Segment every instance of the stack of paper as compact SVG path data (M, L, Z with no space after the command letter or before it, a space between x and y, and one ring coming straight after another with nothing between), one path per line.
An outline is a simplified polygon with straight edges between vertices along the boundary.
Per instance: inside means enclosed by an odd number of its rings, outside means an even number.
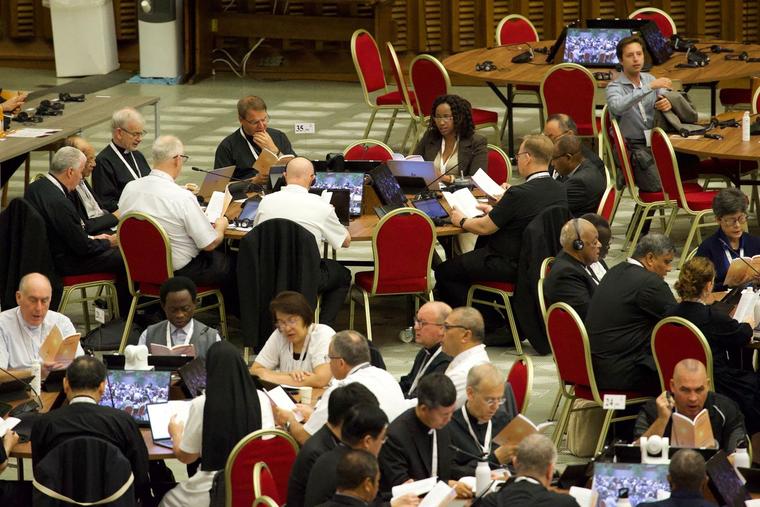
M229 190L229 185L225 190L225 192L214 191L210 199L207 207L205 213L210 223L214 223L225 214L232 200L232 196Z
M472 181L477 187L491 198L497 200L505 193L505 189L495 182L486 172L479 168L478 171L471 177Z
M468 188L462 188L453 193L444 191L441 193L451 208L456 208L468 218L472 218L483 215L483 211L477 208L478 202L472 193Z

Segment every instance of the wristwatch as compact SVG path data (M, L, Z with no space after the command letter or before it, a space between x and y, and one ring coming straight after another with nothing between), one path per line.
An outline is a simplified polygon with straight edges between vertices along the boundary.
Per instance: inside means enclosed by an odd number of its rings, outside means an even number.
M291 423L291 421L289 420L285 422L284 428L287 433L290 433Z
M462 228L463 228L464 224L467 219L467 217L463 217L459 222L459 227Z

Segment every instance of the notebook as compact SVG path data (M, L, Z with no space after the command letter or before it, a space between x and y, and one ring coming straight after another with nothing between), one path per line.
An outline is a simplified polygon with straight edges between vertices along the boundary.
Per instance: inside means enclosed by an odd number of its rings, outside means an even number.
M629 500L632 507L659 499L658 492L670 492L670 486L667 478L669 465L663 464L654 465L618 463L602 463L596 462L594 466L593 484L592 489L598 493L598 506L615 505L619 490L626 487L629 492Z
M604 28L591 29L575 28L568 28L566 38L563 62L574 63L587 67L613 67L619 63L616 54L616 46L620 40L633 34L630 29Z
M149 423L147 411L147 405L153 403L164 403L169 401L169 389L171 372L166 371L107 370L106 389L99 404L105 406L109 406L126 412L134 418L138 425L145 426Z
M199 190L198 195L203 198L204 202L208 202L214 191L216 191L224 193L235 170L235 166L227 166L212 171L206 174Z
M153 442L157 445L171 449L173 448L172 441L168 429L169 423L173 415L177 415L177 417L183 421L187 420L190 404L190 400L174 400L163 403L151 404L147 404L147 410L150 428Z

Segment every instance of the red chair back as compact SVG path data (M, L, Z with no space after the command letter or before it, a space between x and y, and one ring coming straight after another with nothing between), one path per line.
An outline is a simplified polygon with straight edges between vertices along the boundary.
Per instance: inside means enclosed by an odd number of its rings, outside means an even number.
M674 151L667 135L662 129L658 128L653 130L651 138L651 151L661 180L662 188L666 200L675 200L679 207L684 207L684 200L681 194L681 183L680 176Z
M118 228L119 246L125 266L131 292L134 294L135 290L134 283L141 284L160 285L173 275L173 271L170 244L162 227L152 218L142 213L133 212L122 216Z
M630 14L630 19L648 20L653 21L657 26L665 38L669 39L676 32L672 18L665 12L659 9L653 8L642 8Z
M588 345L588 340L583 322L574 310L568 305L564 303L555 303L547 309L546 323L547 333L560 379L564 384L573 385L590 386L593 380L590 376L590 349Z
M410 66L410 76L412 84L417 100L417 104L420 114L426 116L431 116L433 103L437 97L448 94L448 90L450 86L450 80L447 72L441 63L435 58L429 55L422 54L414 58Z
M514 395L519 413L525 413L527 408L530 395L532 389L533 371L532 360L527 356L521 356L516 359L508 373L507 380L511 387Z
M608 223L611 222L612 216L614 209L615 200L616 196L616 190L614 185L610 185L607 189L603 195L598 208L597 214L603 217Z
M525 17L517 14L513 14L507 16L500 21L497 27L496 36L497 45L518 44L528 42L535 42L539 40L537 32L531 21Z
M260 462L265 463L275 485L277 498L268 494L280 505L286 503L288 479L298 451L298 446L291 436L280 430L258 430L244 437L235 447L230 454L225 469L226 495L226 507L248 506L253 503L255 496L252 478L255 465Z
M430 268L436 237L435 227L432 222L424 213L412 208L402 208L393 211L384 216L377 225L373 235L374 277L372 294L416 293L429 292L431 284Z
M371 93L386 88L386 82L380 54L376 41L370 33L365 30L358 30L352 35L351 46L352 56L361 82L367 93Z
M578 64L560 64L554 66L546 73L540 87L540 92L546 117L555 114L563 113L568 115L576 121L579 136L596 136L595 99L597 84L595 78L588 70Z
M506 153L497 146L489 144L488 147L488 161L487 174L498 184L508 183L511 173L511 164Z
M346 149L343 154L345 160L371 160L386 161L391 159L393 155L392 149L380 141L376 141L369 139L365 139L351 144Z
M284 499L280 497L280 492L277 488L276 482L265 462L259 462L255 464L253 474L254 498L265 496L269 497L279 504L284 503Z
M712 353L708 343L701 331L688 320L678 317L669 317L660 321L653 330L651 340L651 347L663 390L669 389L670 384L676 364L684 359L696 359L706 366L708 376L711 380L711 389L714 390L714 379L712 369Z

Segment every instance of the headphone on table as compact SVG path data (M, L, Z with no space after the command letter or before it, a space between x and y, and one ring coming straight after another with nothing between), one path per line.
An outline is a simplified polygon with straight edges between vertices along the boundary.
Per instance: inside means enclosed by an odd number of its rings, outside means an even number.
M578 225L578 219L576 217L573 221L573 225L576 232L577 237L572 243L572 248L577 251L583 250L585 243L581 238L580 231Z

